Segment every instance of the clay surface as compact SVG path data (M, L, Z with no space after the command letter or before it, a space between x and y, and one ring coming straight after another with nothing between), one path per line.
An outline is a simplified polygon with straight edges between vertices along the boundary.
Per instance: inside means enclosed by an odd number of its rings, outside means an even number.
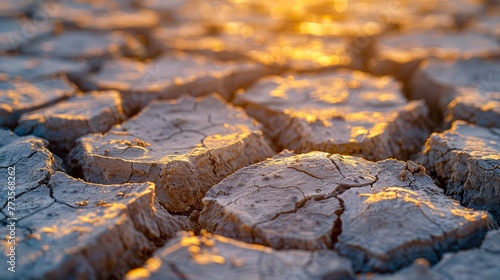
M188 233L184 233L177 238L171 241L163 248L157 251L153 258L149 259L144 267L133 270L126 275L125 279L198 279L201 274L206 279L339 279L355 279L350 265L350 261L329 250L311 251L292 250L278 251L265 247L241 242L221 236L204 233L200 236L194 236Z
M142 263L161 242L170 237L178 230L187 229L186 225L166 213L161 207L157 210L154 205L154 185L150 183L117 185L101 185L91 184L72 178L61 172L57 172L49 180L15 201L22 207L15 212L19 217L17 224L17 249L20 253L17 260L18 270L16 277L27 279L40 278L63 279L93 276L100 279L120 277L132 268ZM6 235L8 229L4 226L1 230L2 235ZM3 246L8 246L6 241L2 239Z
M50 35L53 29L53 23L48 21L42 23L26 19L6 18L0 18L0 52L14 51L36 39L45 37ZM2 4L0 4L0 9L2 9ZM0 13L4 12L3 9Z
M193 36L189 37L183 36L165 38L164 34L155 35L157 41L161 40L161 44L166 48L177 49L208 55L225 60L234 59L238 60L249 59L271 66L298 71L308 71L339 67L350 67L360 69L362 65L360 54L361 50L351 53L351 47L348 40L344 38L324 38L305 35L286 34L278 35L268 32L261 32L249 38L242 34L226 34L214 36Z
M277 249L293 249L316 250L333 248L342 255L352 260L354 271L372 271L391 272L409 264L415 259L424 257L435 264L444 253L478 246L488 230L495 226L491 216L483 211L474 211L461 207L458 202L446 197L425 173L425 168L410 161L385 160L373 163L360 158L316 152L306 154L298 155L284 153L263 162L244 168L230 176L208 191L204 201L205 206L200 215L200 226L211 232L246 242L261 244Z
M499 164L500 94L500 45L498 27L500 0L272 0L0 0L0 245L4 256L0 279L204 279L366 279L391 277L409 279L496 279L499 273L497 242L500 213ZM15 249L15 274L9 271L14 264L7 254ZM15 244L8 243L15 234Z
M492 90L491 91L486 88L480 86L476 88L461 88L457 89L457 96L448 105L445 118L445 122L449 124L457 120L463 120L469 123L485 127L495 127L500 128L500 92Z
M105 92L93 92L85 94L79 94L67 100L45 108L29 112L22 115L14 132L19 135L26 135L31 134L46 139L50 142L50 148L57 152L68 152L74 146L75 141L78 137L92 133L106 132L114 125L122 122L125 118L119 93L115 91L109 91Z
M421 101L407 101L400 90L400 85L389 77L376 78L360 72L343 70L328 73L266 78L261 80L246 91L236 97L234 103L245 108L248 114L264 124L266 133L282 148L293 150L299 153L313 151L322 151L333 153L360 155L368 159L378 160L393 157L407 159L412 152L419 150L425 140L421 137L429 132L426 120L427 108Z
M460 201L464 206L479 209L489 210L498 222L500 219L500 129L496 128L490 129L468 124L462 121L456 121L449 130L439 133L433 133L427 141L425 148L419 161L426 166L431 174L441 181L447 195L451 196Z
M149 63L143 63L128 59L120 59L107 62L97 74L89 75L85 88L96 90L104 90L115 89L121 91L125 106L130 111L136 111L142 108L150 101L157 98L168 99L174 99L183 94L189 94L195 96L201 96L216 92L229 100L233 91L248 84L265 75L267 71L265 67L254 63L240 62L221 62L212 60L199 56L188 56L179 53L172 55L164 55Z
M18 17L23 15L30 11L33 5L34 4L32 0L5 0L0 3L0 16L5 17Z
M22 48L22 52L27 54L48 56L65 59L82 60L85 58L91 69L96 69L107 59L129 54L133 56L134 52L138 55L145 51L142 46L130 36L124 33L118 31L112 32L105 32L76 31L72 32L66 32L58 36L52 37L37 41Z
M446 254L440 262L431 267L427 261L422 259L417 260L413 265L394 274L390 275L379 275L369 277L361 276L360 279L378 279L397 280L440 279L496 279L500 272L500 267L498 264L500 261L500 230L495 230L488 233L480 248L478 248Z
M88 71L87 66L81 62L73 62L52 58L43 58L32 56L0 56L0 81L10 81L15 79L36 80L46 79L59 74L65 74L73 76L85 75Z
M0 126L13 127L17 124L17 120L22 114L51 105L74 95L76 91L76 87L62 77L54 77L56 78L35 82L31 82L22 80L16 81L4 82L0 83Z
M431 116L435 119L444 119L449 122L460 119L486 126L492 126L499 127L499 122L491 119L496 117L498 113L498 103L500 99L498 92L500 89L500 62L495 60L479 59L470 59L453 62L447 62L436 60L432 60L428 61L417 70L410 83L411 91L411 98L418 99L425 99L431 108Z
M176 212L188 211L191 207L200 209L202 199L206 191L213 185L242 167L266 159L274 154L263 138L259 129L243 111L226 104L216 95L199 99L186 97L176 101L154 101L137 116L114 128L107 134L94 134L80 138L71 156L74 165L80 167L85 180L101 183L115 183L151 181L157 184L159 201L169 210Z
M178 231L191 229L185 219L173 217L162 208L154 199L155 186L151 183L115 185L97 185L75 179L60 171L60 159L54 156L46 149L47 141L33 137L19 137L6 130L0 130L0 180L5 183L0 194L1 215L0 221L4 226L0 230L2 237L11 234L11 229L5 225L14 223L15 243L9 243L7 238L3 238L0 242L4 248L16 247L16 274L3 275L8 279L35 279L40 278L63 279L92 276L98 278L120 277L129 270L141 264L157 246L161 246ZM8 176L15 177L14 189L7 189Z

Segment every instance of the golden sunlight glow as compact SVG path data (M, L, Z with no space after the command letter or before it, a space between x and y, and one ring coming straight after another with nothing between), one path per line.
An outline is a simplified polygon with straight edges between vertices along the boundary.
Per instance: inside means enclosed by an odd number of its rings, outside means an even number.
M450 209L451 213L456 216L462 217L466 220L470 222L474 222L479 220L483 220L488 218L488 214L485 212L480 212L464 209L466 210L464 210L457 208L454 208Z
M418 207L424 205L432 210L436 210L436 207L429 201L421 199L417 193L411 190L403 188L397 187L388 187L382 191L371 194L361 194L359 195L368 198L363 202L366 204L372 204L380 202L380 201L401 199L405 202L412 204Z

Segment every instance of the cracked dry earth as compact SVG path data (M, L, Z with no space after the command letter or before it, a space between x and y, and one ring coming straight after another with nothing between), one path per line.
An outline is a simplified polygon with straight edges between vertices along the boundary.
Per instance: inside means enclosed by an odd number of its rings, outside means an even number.
M151 0L6 0L0 2L0 228L2 250L0 279L500 279L500 122L500 2L475 0L378 1L372 0L343 1Z

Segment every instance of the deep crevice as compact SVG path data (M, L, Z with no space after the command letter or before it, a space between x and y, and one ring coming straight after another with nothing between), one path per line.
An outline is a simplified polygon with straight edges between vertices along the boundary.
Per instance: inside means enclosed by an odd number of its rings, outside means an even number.
M341 216L345 210L344 200L338 197L337 198L339 201L340 205L340 209L336 211L335 210L335 215L337 215L337 219L335 220L331 235L332 246L334 247L335 245L338 241L338 239L342 232L342 221Z

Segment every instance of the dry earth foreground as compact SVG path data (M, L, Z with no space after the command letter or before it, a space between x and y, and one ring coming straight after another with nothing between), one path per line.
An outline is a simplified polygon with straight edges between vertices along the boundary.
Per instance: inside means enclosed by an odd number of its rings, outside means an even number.
M385 1L367 0L259 1L242 0L0 0L0 230L2 250L0 279L461 279L500 279L500 3L496 0L401 0Z

